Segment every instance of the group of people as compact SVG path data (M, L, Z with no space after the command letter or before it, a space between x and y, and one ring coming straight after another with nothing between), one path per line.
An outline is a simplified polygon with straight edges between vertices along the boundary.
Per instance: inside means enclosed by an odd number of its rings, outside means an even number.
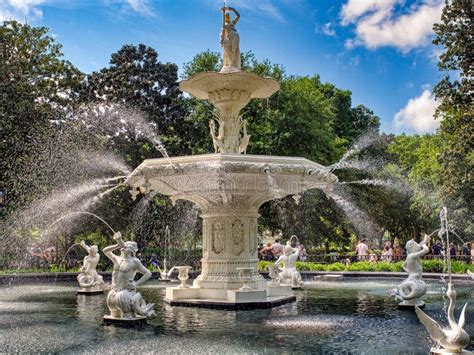
M284 254L284 245L281 244L279 239L275 239L275 243L267 243L265 246L263 243L259 243L258 248L258 254L259 260L269 261L273 261L277 260L280 256ZM307 257L307 252L304 245L296 241L296 248L299 249L299 260L305 261Z
M405 258L407 254L406 249L398 244L392 244L392 242L386 242L380 255L380 256L375 253L373 248L368 246L367 239L363 239L357 244L356 248L357 260L362 261L362 260L374 263L378 261L395 262L399 261ZM457 246L450 242L449 248L450 258L462 260L471 261L471 250L469 244L465 244L464 246ZM433 257L444 257L447 251L442 241L438 240L431 246L429 254Z
M357 260L362 261L368 261L374 263L379 260L389 262L395 262L401 260L406 254L406 250L398 244L394 245L393 246L391 242L387 242L383 248L380 258L374 251L374 248L368 246L367 239L363 239L356 245Z

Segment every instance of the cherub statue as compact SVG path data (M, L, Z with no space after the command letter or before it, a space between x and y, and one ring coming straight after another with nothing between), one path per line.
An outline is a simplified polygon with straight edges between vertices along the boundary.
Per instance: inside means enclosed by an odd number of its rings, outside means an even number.
M155 316L154 304L146 304L140 293L137 291L137 287L147 281L153 275L141 262L135 255L138 249L136 242L131 241L123 242L120 231L112 237L118 243L104 248L103 253L113 262L112 283L107 299L107 306L112 314L106 318L121 319L137 319ZM144 274L138 281L133 281L137 272ZM119 256L112 252L116 250L120 250Z
M85 241L81 241L79 245L85 249L89 254L83 258L83 266L81 267L79 275L78 274L77 279L81 288L77 291L80 293L88 293L103 292L104 288L104 282L102 277L97 273L96 268L100 259L100 256L98 252L98 248L96 245L88 246Z
M223 15L222 22L222 28L220 36L220 43L223 50L223 66L221 70L221 73L237 72L241 70L241 66L240 49L239 45L240 39L239 35L235 27L240 18L240 14L234 8L225 6L221 10ZM230 13L228 11L233 11L236 17L232 20Z
M418 243L413 239L406 243L407 256L402 268L408 273L408 278L399 285L397 289L392 290L392 294L397 300L402 301L399 306L423 306L424 302L420 298L427 292L427 287L422 278L422 268L421 257L429 252L429 250L426 244L429 242L429 236L425 234L422 242Z
M279 257L275 263L275 267L278 267L283 262L284 266L281 271L278 275L278 283L282 285L290 285L293 287L300 287L302 283L301 275L296 269L296 262L298 258L300 252L299 248L292 248L290 242L288 240L284 249L284 254Z
M246 154L248 143L249 145L250 136L252 135L248 135L247 130L247 124L246 120L242 120L242 118L241 118L243 133L240 139L239 146L239 153L240 153Z

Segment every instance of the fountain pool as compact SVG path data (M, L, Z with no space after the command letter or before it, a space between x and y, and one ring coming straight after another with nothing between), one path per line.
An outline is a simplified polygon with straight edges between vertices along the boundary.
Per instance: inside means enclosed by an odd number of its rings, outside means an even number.
M105 296L90 296L76 295L77 283L31 284L12 286L0 286L0 350L7 353L25 352L104 353L129 353L133 351L168 353L341 353L376 354L426 354L433 344L428 334L413 312L399 310L396 302L389 295L389 290L397 286L401 279L371 279L358 278L333 281L322 281L311 284L312 288L295 291L297 302L270 309L247 311L223 312L219 310L170 306L162 301L165 296L165 284L156 281L139 288L145 299L156 304L157 317L149 320L149 325L141 329L125 329L102 325L102 316L108 313ZM425 312L439 321L445 322L444 315L441 311L444 305L443 296L445 284L432 280L428 285ZM463 303L474 297L473 283L457 282L458 300ZM466 329L470 334L474 334L474 323L468 321ZM470 306L466 313L467 319L472 319L474 312ZM470 342L469 350L474 350L474 342Z

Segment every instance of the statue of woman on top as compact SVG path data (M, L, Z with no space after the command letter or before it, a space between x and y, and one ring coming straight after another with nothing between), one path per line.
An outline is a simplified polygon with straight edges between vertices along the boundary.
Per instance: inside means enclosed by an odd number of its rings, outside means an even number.
M220 38L220 43L223 50L223 66L220 73L226 73L237 72L241 70L241 63L239 42L240 38L235 26L240 18L240 14L234 8L225 6L221 9L223 14L223 20ZM232 20L230 13L228 11L233 11L236 17Z

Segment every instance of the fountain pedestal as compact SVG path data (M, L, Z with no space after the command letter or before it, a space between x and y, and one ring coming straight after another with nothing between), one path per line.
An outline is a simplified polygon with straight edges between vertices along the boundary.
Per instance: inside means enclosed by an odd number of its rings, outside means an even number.
M140 189L146 193L150 191L158 191L174 200L182 199L192 201L200 208L203 221L203 256L201 260L202 272L190 288L167 287L165 300L173 305L209 307L228 309L257 308L265 308L295 300L290 286L267 285L267 281L258 273L257 241L257 229L258 209L264 202L288 195L298 194L310 188L326 188L338 179L329 173L327 168L303 158L230 154L210 154L170 158L173 167L168 159L152 159L144 161L132 174L127 181L134 191ZM243 285L243 281L239 274L239 267L252 269L245 278L245 282L253 291L238 291Z

